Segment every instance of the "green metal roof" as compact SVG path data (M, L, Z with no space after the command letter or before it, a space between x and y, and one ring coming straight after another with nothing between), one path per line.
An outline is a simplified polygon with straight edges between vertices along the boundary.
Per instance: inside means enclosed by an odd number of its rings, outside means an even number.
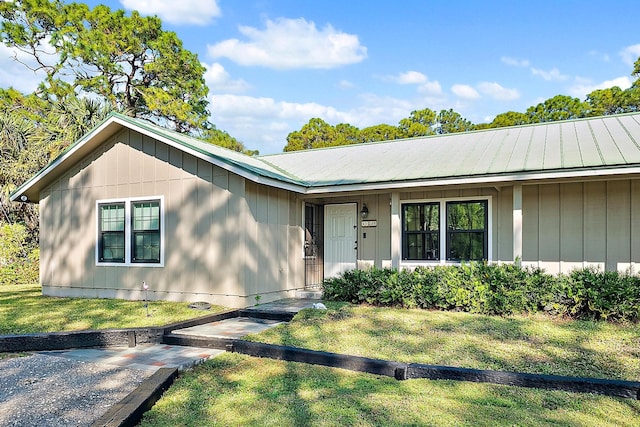
M430 183L437 181L473 178L480 181L502 176L508 179L516 175L522 180L530 176L549 176L554 173L571 171L575 176L590 175L609 169L640 167L640 113L636 113L486 130L365 144L360 144L253 157L229 150L153 124L147 121L114 113L14 192L10 198L15 201L24 194L34 201L42 188L123 127L127 127L156 138L254 181L285 188L302 193L321 188L325 191L340 191L348 187L372 185L377 188L411 182Z
M601 168L640 166L640 113L621 115L502 128L375 143L353 145L264 156L260 158L305 180L311 187L453 178L458 177L475 177Z

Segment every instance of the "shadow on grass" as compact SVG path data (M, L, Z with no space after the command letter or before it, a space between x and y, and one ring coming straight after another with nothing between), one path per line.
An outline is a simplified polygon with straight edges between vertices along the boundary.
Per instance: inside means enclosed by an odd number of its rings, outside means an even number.
M186 303L162 301L151 301L148 316L143 301L134 301L111 299L66 298L43 296L39 286L12 285L0 287L0 335L9 334L24 334L44 332L74 331L92 329L159 326L183 320L195 318L207 314L200 311L190 309ZM222 306L212 306L208 314L224 310Z
M571 321L541 317L500 317L439 311L407 310L372 307L330 306L327 312L302 310L291 323L253 336L250 340L409 363L421 363L469 368L514 371L528 373L629 380L636 381L640 376L640 331L637 327L611 324L603 322Z
M443 426L512 425L548 425L574 427L586 425L613 426L634 426L639 407L638 402L591 395L578 395L560 391L536 390L485 384L422 380L397 381L391 378L298 363L256 358L237 354L226 353L183 374L150 412L145 415L141 426L198 425L260 426L268 425L315 426L380 426L432 425Z

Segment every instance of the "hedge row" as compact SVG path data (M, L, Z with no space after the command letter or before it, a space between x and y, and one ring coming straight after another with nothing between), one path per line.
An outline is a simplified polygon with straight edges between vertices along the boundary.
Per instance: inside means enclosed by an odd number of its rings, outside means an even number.
M419 267L414 270L372 269L347 271L337 278L326 279L323 284L325 299L385 306L469 311L473 313L501 315L542 312L582 319L604 319L637 321L640 317L640 277L629 274L586 268L564 275L551 275L538 268L522 267L510 264L469 263L456 266Z

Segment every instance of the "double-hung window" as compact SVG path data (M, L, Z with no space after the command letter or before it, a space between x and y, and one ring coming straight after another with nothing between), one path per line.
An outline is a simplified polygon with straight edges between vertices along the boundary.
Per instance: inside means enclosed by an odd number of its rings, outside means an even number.
M414 261L460 261L487 260L489 248L489 204L487 199L481 200L441 200L421 202L411 202L402 204L402 259L409 262Z
M455 261L466 260L486 260L488 249L488 227L487 200L481 201L459 201L446 203L447 215L446 221L447 239L446 243L447 249L447 260Z
M132 262L149 263L160 263L160 203L156 199L155 201L133 202L132 207Z
M157 266L163 264L163 201L161 196L152 198L97 201L98 219L98 231L96 253L96 261L98 265L121 264L128 265L141 264L139 265Z
M99 205L99 240L98 242L99 262L104 262L125 263L125 203L111 203Z
M440 203L432 202L434 203L424 203L408 204L404 205L403 214L403 230L404 234L403 245L403 259L408 260L438 260L440 247Z

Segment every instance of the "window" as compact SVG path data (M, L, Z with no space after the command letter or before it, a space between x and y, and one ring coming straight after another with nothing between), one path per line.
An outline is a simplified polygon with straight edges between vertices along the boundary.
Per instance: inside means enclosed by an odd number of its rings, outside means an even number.
M480 260L487 259L487 201L466 201L462 202L447 202L446 206L447 212L447 260L459 261L460 260Z
M99 259L100 262L114 262L125 263L125 205L122 203L113 203L100 205L99 214L99 239L98 243Z
M448 261L460 261L483 260L488 259L489 223L489 205L488 200L460 200L448 201L443 200L414 203L406 203L402 205L402 259L406 261L438 261L444 259Z
M440 207L439 203L422 203L420 204L407 204L403 206L403 252L402 257L406 260L439 260L439 239Z
M133 202L133 212L132 219L133 223L132 230L132 262L151 262L160 263L160 210L159 201Z
M162 208L163 198L159 198L98 201L98 235L96 251L96 261L98 265L122 264L127 265L137 264L141 265L158 266L163 264L163 244L162 240L163 224Z

